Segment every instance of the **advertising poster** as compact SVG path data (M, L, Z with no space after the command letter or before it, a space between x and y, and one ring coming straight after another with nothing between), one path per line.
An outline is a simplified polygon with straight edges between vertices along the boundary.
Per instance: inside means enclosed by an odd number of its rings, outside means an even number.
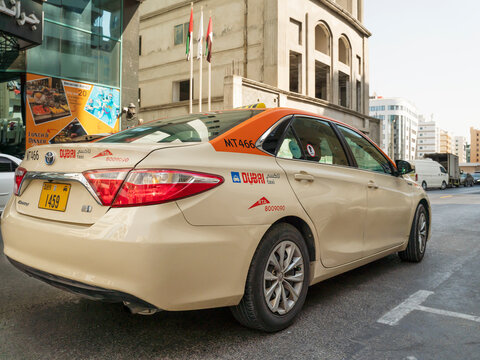
M26 148L37 145L72 142L76 138L84 135L114 133L119 131L120 101L120 91L116 89L92 85L79 82L31 74L27 74L26 95L27 100L26 123Z

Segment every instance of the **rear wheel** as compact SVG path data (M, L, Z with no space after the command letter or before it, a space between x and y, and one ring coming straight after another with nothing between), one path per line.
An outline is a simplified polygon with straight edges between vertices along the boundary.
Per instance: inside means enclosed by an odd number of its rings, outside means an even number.
M291 225L282 223L274 226L264 236L255 253L248 273L244 295L239 305L231 308L232 314L244 326L269 332L279 331L289 326L301 310L305 300L309 283L309 256L307 247L303 238L299 231Z
M427 183L424 181L423 180L422 185L423 190L427 190Z
M419 204L417 208L416 212L412 226L407 248L403 251L397 253L402 261L419 262L423 259L425 252L428 233L428 226L429 226L427 213L425 208L423 204Z
M447 186L446 182L444 180L441 185L441 190L445 190Z

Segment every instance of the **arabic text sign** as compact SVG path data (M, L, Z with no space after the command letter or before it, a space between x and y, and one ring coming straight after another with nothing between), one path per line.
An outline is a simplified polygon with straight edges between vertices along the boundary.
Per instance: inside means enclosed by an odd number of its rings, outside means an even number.
M42 6L43 8L42 1L38 2L34 0L0 0L0 30L29 42L37 44L42 44Z

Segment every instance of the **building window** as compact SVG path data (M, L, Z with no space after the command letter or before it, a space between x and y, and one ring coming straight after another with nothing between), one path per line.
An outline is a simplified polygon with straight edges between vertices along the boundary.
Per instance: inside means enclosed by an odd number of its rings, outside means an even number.
M142 36L139 36L139 55L142 55Z
M357 55L356 57L358 69L358 74L361 75L362 73L362 63L361 58Z
M357 80L356 83L356 109L358 112L362 112L362 89L361 82Z
M350 65L350 46L348 41L346 37L344 36L343 36L339 38L338 42L339 52L339 56L338 60L343 63L347 65Z
M141 88L138 88L138 108L142 107L141 106Z
M302 61L302 55L292 51L290 51L289 62L290 60L289 69L289 89L290 91L299 93L301 90L301 81L302 71L301 67Z
M183 81L179 81L173 82L173 102L175 102L189 100L189 80L181 80ZM193 92L193 87L194 83L192 80L192 94Z
M323 24L320 24L315 27L315 50L316 50L323 53L327 55L330 55L330 32L327 27Z
M339 105L346 107L349 107L349 96L350 78L348 75L341 72L339 72Z
M330 67L320 62L316 61L315 64L315 97L324 100L328 100L328 92L330 80Z
M179 24L174 26L174 45L180 45L185 43L188 35L189 25L188 21L187 23Z
M297 38L298 40L298 45L302 45L302 24L301 22L294 19L290 18L290 33L293 34L294 38Z

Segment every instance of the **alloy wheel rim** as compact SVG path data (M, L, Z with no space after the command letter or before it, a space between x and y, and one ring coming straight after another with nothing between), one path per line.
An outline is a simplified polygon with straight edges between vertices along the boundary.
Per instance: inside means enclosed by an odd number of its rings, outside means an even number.
M420 250L421 253L423 253L425 248L427 232L427 224L426 217L424 213L421 213L419 219L417 229L417 236L418 246Z
M304 274L304 261L300 250L296 244L290 241L281 241L273 250L270 254L264 272L264 277L263 281L264 289L264 297L267 305L271 312L279 315L283 315L289 312L296 304L300 296L303 286Z

